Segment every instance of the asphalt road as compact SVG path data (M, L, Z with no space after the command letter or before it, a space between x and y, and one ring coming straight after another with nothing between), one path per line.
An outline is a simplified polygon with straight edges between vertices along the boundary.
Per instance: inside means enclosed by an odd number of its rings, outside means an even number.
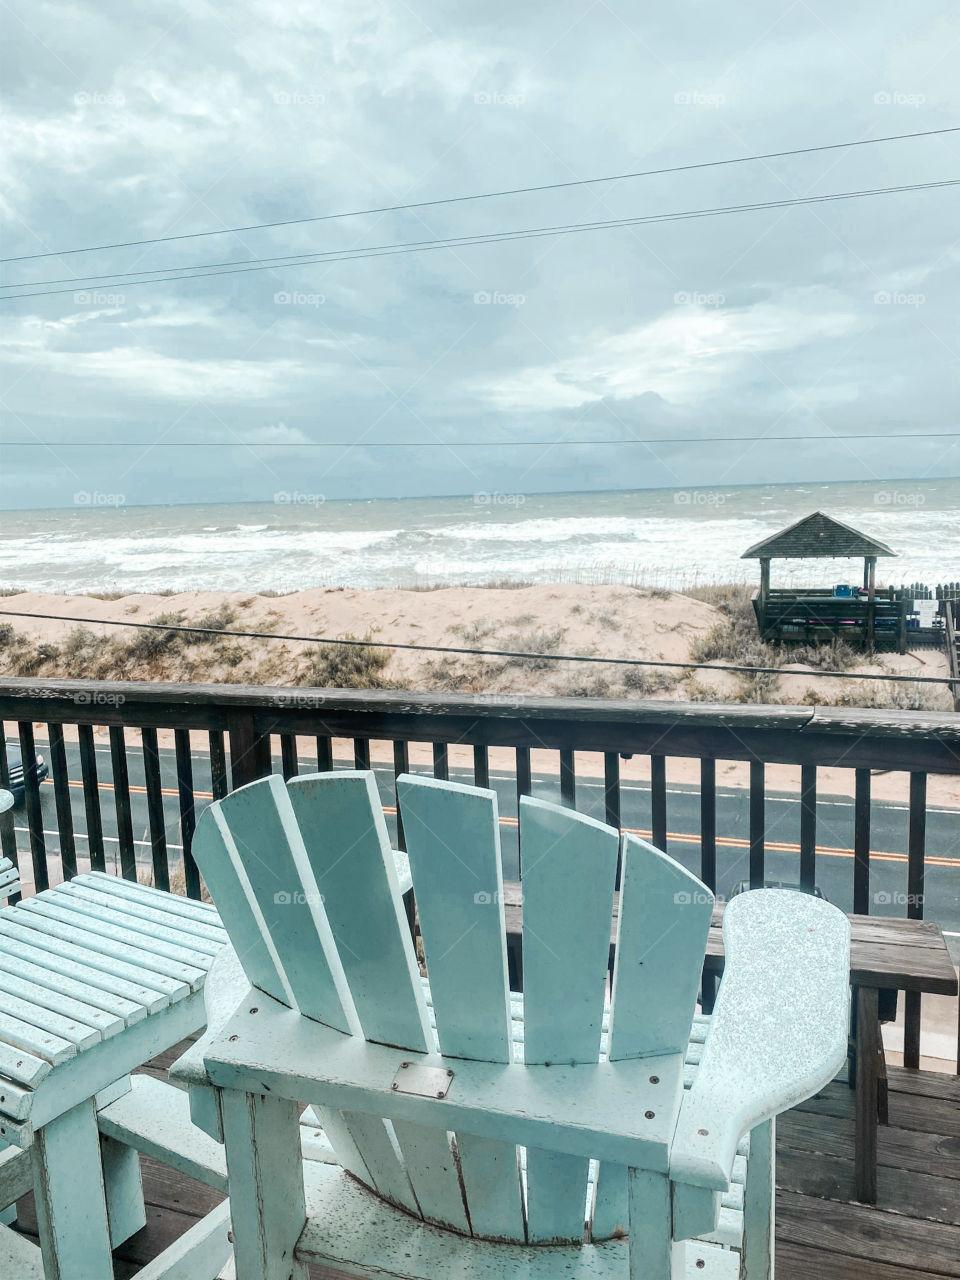
M955 943L960 949L960 812L931 806L927 814L926 898L924 915L959 936ZM906 915L908 811L906 805L876 802L872 811L871 914L898 916ZM846 911L852 908L854 806L851 798L821 795L817 807L817 884L827 898ZM745 788L717 788L717 889L725 897L737 881L748 877L749 795ZM799 804L796 794L768 792L766 799L767 837L766 878L794 882L799 879ZM668 853L696 873L699 868L699 788L674 784L667 787ZM498 793L505 878L517 878L518 858L515 781L511 774L492 772L491 784ZM127 751L133 821L138 858L149 865L150 847L142 757L132 744ZM117 830L109 744L96 744L103 828L108 860L117 852ZM649 784L623 783L620 818L624 826L649 838L651 821ZM179 821L174 754L170 750L160 751L168 848L173 859L179 854ZM77 745L66 745L78 855L85 854L85 819ZM604 818L602 779L577 778L577 808L599 818ZM41 786L48 855L58 856L59 846L52 781ZM212 800L208 757L197 751L192 758L198 812ZM375 769L392 834L395 828L392 770L385 766ZM538 773L533 776L533 794L559 802L559 779L553 775ZM14 810L18 846L29 859L23 806ZM451 779L472 782L470 771L451 768ZM305 773L316 767L311 759L300 762Z

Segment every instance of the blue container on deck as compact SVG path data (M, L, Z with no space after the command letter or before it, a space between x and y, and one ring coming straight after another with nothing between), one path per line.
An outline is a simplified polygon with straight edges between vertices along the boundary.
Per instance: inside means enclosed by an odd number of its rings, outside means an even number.
M834 587L833 593L836 598L848 598L852 597L853 589L850 585L839 584Z

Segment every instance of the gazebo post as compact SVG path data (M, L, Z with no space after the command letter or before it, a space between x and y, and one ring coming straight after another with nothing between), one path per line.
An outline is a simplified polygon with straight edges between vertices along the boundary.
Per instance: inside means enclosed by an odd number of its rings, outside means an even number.
M768 598L770 587L770 572L771 562L769 558L762 558L760 562L760 574L759 605L760 624L761 636L766 632L766 615Z
M877 556L865 556L864 561L864 586L867 591L866 639L868 651L872 653L874 649L875 627L875 576Z

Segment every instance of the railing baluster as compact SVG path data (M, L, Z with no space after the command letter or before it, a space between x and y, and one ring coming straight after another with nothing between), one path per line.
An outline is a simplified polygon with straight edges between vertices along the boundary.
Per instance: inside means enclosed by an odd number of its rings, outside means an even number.
M522 796L531 794L532 790L531 756L530 749L525 747L517 747L515 751L516 789L518 801Z
M474 772L474 785L480 788L489 788L489 753L487 745L477 744L473 748Z
M25 800L31 856L33 866L35 893L49 886L46 851L36 759L36 751L32 722L19 722L19 735L25 792Z
M229 727L230 761L232 788L236 789L269 774L273 770L269 735L263 734L256 729L252 712L236 711L229 714Z
M394 803L396 808L397 848L401 850L406 850L405 840L397 786L397 780L401 775L409 772L409 747L406 741L396 740L393 744L394 774Z
M923 772L910 772L908 850L907 917L914 919L923 919L924 909L927 775ZM919 1068L920 1055L921 992L906 992L905 998L904 1045L904 1067Z
M229 784L227 772L224 736L223 732L218 730L210 730L208 735L212 794L215 801L223 798L229 793Z
M81 773L83 785L88 854L91 870L104 872L106 867L102 826L101 799L97 767L94 729L92 725L80 724L78 730Z
M332 741L331 737L319 734L316 738L317 764L317 772L328 772L332 771L334 767L332 745Z
M128 767L124 729L122 725L112 725L109 729L114 794L117 823L119 857L122 878L137 881L136 857L132 822Z
M701 763L700 827L701 845L700 878L714 894L717 887L716 860L716 761L712 758L702 758Z
M567 807L576 808L575 752L570 749L560 749L560 783L561 803Z
M282 773L284 779L288 780L298 776L299 769L296 734L280 734Z
M750 763L750 785L749 806L750 810L749 831L749 876L751 889L763 888L765 876L765 767L763 761L753 760Z
M19 862L13 813L12 809L0 814L0 855L9 859L15 867L19 868ZM0 789L9 790L9 771L4 723L0 720ZM10 895L9 902L13 904L19 901L21 894Z
M650 754L651 768L651 840L653 845L665 853L667 848L667 809L666 786L666 758L660 754Z
M809 894L814 891L816 876L817 778L817 770L815 765L801 765L800 849L800 888Z
M362 738L354 738L354 768L357 770L370 770L370 743L368 739Z
M175 743L181 835L186 895L198 901L201 897L201 882L198 868L192 854L192 843L196 822L192 761L189 730L175 729Z
M621 827L620 759L618 752L604 752L604 806L606 823L619 831ZM622 872L622 860L619 848L615 884L615 889L619 892Z
M143 727L141 731L142 751L143 755L154 887L168 891L170 887L166 834L157 732L154 727Z
M66 755L62 725L55 722L48 724L47 729L54 789L60 848L60 859L64 880L72 879L77 873L76 851Z
M857 768L855 772L854 841L854 867L853 912L857 914L870 914L870 852L871 830L871 771L867 768Z
M439 743L435 742L432 747L433 755L433 765L434 777L440 780L449 780L449 766L448 745L445 743Z

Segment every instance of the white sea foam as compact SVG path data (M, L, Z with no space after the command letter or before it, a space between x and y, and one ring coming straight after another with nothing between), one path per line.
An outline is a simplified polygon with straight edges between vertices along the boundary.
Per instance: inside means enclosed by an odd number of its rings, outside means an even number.
M699 582L755 579L757 567L741 558L746 547L818 508L890 544L901 554L879 563L881 581L960 581L960 480L884 485L834 484L707 491L649 491L626 493L531 495L507 503L464 498L325 503L315 508L261 504L226 506L0 513L0 584L65 593L103 590L146 591L162 589L291 590L320 585L379 587L429 582L474 583L506 579L532 581L619 581L681 588ZM855 561L775 563L774 579L783 583L855 581L860 570Z

